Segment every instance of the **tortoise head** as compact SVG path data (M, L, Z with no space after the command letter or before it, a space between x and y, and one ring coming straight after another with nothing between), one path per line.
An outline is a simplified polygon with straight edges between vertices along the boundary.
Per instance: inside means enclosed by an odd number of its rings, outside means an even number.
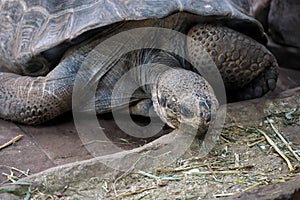
M212 88L204 78L194 72L182 69L171 69L163 73L160 78L153 94L152 98L155 110L163 121L173 128L182 128L182 130L199 134L202 134L206 132L210 124L213 119L219 104Z

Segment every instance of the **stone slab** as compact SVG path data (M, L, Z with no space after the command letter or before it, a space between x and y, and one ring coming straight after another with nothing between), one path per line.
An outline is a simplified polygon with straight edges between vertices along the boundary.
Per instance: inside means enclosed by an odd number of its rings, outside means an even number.
M1 173L10 173L10 167L14 167L23 171L27 171L29 169L31 174L39 172L49 168L55 166L55 165L51 160L39 147L36 143L30 136L25 134L19 127L12 123L6 121L0 120L0 145L2 145L18 135L24 135L22 139L9 146L5 148L0 150L0 184L8 178Z

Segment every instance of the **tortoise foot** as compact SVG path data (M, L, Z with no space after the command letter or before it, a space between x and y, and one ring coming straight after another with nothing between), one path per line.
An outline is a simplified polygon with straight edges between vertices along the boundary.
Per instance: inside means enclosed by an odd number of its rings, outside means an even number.
M252 81L251 83L240 89L227 92L227 97L229 102L235 101L252 99L261 97L268 92L274 90L276 86L277 76L278 78L278 72L273 70L274 69L270 69L263 73Z
M194 66L209 66L204 62L210 59L205 59L204 55L208 54L210 58L219 70L224 82L226 88L227 96L229 101L243 100L260 97L269 91L275 88L278 75L278 65L276 59L266 47L253 39L243 34L224 26L216 24L198 24L189 31L188 46L189 55Z

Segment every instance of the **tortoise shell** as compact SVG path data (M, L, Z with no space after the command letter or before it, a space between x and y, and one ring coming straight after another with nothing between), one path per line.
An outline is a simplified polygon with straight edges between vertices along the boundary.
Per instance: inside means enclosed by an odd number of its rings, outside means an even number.
M243 8L244 4L237 4L235 0L137 0L70 0L66 1L56 0L0 0L0 65L7 67L12 72L25 75L45 75L55 66L66 50L71 46L89 37L89 33L96 31L100 31L114 24L134 20L159 19L163 20L175 13L188 13L185 18L186 21L191 21L190 16L197 16L197 20L204 22L207 20L214 21L219 21L259 41L264 41L264 36L262 26L254 19L248 15L247 8ZM182 26L175 23L168 27L176 30L176 26Z

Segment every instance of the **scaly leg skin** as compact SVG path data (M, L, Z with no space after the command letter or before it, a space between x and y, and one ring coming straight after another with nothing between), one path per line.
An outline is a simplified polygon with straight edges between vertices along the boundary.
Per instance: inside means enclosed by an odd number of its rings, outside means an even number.
M67 61L60 63L60 65L45 77L34 77L22 76L10 73L0 73L0 118L11 120L16 122L30 125L39 124L54 118L59 115L67 111L71 110L71 102L73 84L75 75L70 69L71 67L64 66L67 64L72 64Z
M35 125L43 123L71 110L72 106L72 92L75 79L78 71L88 52L90 52L97 43L87 44L86 44L72 48L66 52L58 65L50 72L45 76L36 77L22 76L10 73L0 73L0 118L1 118L28 125Z
M219 69L225 84L227 95L230 101L243 100L260 97L269 91L275 88L278 75L278 65L273 55L261 44L249 37L224 26L209 24L198 24L191 29L188 34L188 51L193 65L195 66L203 64L203 56L200 52L206 51Z

